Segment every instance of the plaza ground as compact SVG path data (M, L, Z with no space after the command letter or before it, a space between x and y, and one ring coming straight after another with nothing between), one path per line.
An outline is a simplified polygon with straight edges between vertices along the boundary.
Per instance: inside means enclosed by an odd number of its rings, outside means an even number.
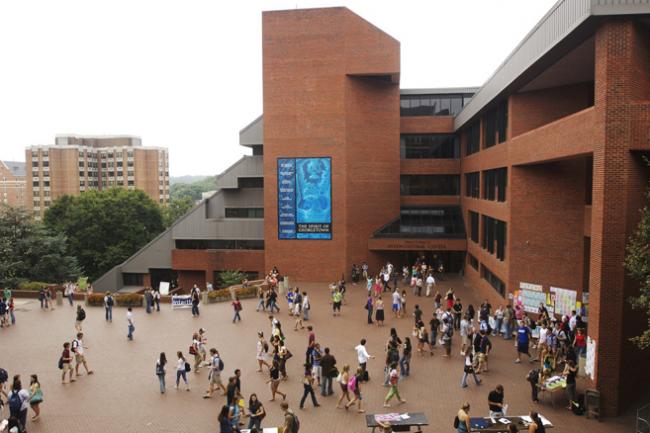
M119 432L124 433L163 432L213 432L218 430L217 414L226 397L201 398L207 386L207 370L188 374L192 391L174 390L176 350L182 350L186 356L193 332L204 326L208 331L208 346L219 349L225 363L224 379L236 368L242 369L242 391L246 399L253 391L259 395L268 413L263 426L280 426L283 418L278 401L269 403L268 374L257 373L255 356L256 332L262 329L268 336L270 328L267 314L255 312L256 299L243 300L242 323L231 324L232 309L229 303L202 305L200 318L192 318L189 310L173 310L165 304L159 313L147 315L143 309L135 310L135 341L126 340L126 309L115 307L113 324L104 322L104 308L86 307L87 315L84 325L86 357L95 375L79 377L76 383L61 385L57 364L64 342L74 339L74 309L66 303L52 311L41 311L36 300L18 300L17 326L0 330L0 364L10 375L21 373L25 387L32 372L39 375L45 397L40 421L27 423L29 433ZM424 412L431 423L425 432L453 432L451 424L458 407L466 400L472 405L472 415L487 416L487 394L498 384L503 384L510 414L526 414L533 408L548 417L557 427L552 432L595 433L632 431L634 420L629 416L597 421L575 416L565 409L565 397L558 394L556 408L544 396L540 404L531 404L529 384L524 379L531 366L526 362L515 366L513 344L494 337L489 373L482 375L483 384L477 388L473 382L464 390L459 386L463 365L459 352L459 336L455 333L451 359L443 358L439 347L433 357L413 355L411 376L400 384L400 392L408 403L388 410ZM298 285L310 293L312 309L312 324L321 347L330 347L340 366L346 364L357 366L355 347L361 338L366 338L369 353L378 357L369 362L371 381L361 387L367 413L387 412L381 405L387 389L382 386L384 347L391 326L403 337L411 334L413 318L393 319L388 309L384 328L366 325L365 285L350 285L341 317L332 318L328 297L327 284L305 283ZM308 400L304 412L297 408L303 389L301 380L307 337L306 330L293 332L293 321L287 316L286 303L282 302L279 316L287 338L287 346L295 355L288 363L289 381L281 383L280 390L288 393L288 401L301 419L301 433L368 432L362 415L334 408L339 393L327 398L317 396L322 407L315 409ZM168 360L167 395L159 394L154 362L161 351L166 352ZM440 282L438 289L442 292L452 285L465 304L481 304L459 278ZM416 298L409 293L407 305L409 313L418 302L428 318L433 310L433 298ZM584 391L583 381L578 381L578 391Z

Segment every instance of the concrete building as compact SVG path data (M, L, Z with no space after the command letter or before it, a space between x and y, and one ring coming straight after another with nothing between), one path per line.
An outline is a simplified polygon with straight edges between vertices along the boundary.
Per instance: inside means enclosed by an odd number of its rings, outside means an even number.
M55 145L43 145L31 146L26 149L26 163L31 166L31 180L27 189L26 205L36 219L41 219L45 211L55 199L63 195L77 195L87 191L118 187L142 190L158 203L165 204L169 201L169 165L167 148L158 147L143 147L139 137L127 136L96 136L62 135L56 137Z
M649 355L635 349L628 340L644 326L644 316L632 311L626 301L637 286L626 278L622 265L626 241L636 227L650 173L642 158L650 153L650 3L624 0L560 0L520 43L482 87L458 89L400 89L400 43L346 8L276 11L263 13L264 118L255 121L240 134L240 144L253 146L253 156L244 158L220 176L219 191L97 284L114 289L127 283L118 273L134 272L150 283L159 268L168 269L183 287L211 279L213 270L233 268L262 272L276 266L295 280L332 281L348 274L352 264L367 261L374 270L388 259L401 266L422 255L451 272L462 272L477 294L495 304L518 302L532 313L542 299L559 316L585 305L589 325L591 386L600 390L604 412L612 415L628 405L649 385L650 375L626 374L625 365L647 365Z
M0 203L14 207L25 207L26 184L25 171L25 163L12 161L0 161Z

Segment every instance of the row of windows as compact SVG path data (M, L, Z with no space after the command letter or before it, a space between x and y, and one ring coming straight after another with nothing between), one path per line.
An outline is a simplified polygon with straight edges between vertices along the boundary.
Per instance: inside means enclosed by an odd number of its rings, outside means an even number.
M210 240L206 239L189 239L191 240L176 239L175 244L177 249L191 249L202 250L207 249L252 250L260 250L264 249L264 240L238 240L220 239L218 240L214 239Z
M225 208L225 218L264 218L264 208Z
M508 99L502 101L495 107L488 111L483 118L483 149L488 148L496 144L506 141L507 137L508 109ZM466 145L465 154L470 155L481 150L481 121L478 119L469 125L464 132Z
M497 253L496 254L497 259L501 260L505 260L506 233L507 223L488 216L483 215L482 218L483 229L482 234L481 246L491 254Z
M504 282L495 275L484 265L482 265L482 270L481 274L482 278L486 280L501 296L505 296L506 290L506 286Z
M470 253L467 253L468 258L468 262L472 268L474 268L477 272L479 269L479 262L477 258Z
M479 214L475 212L469 210L470 239L477 244L479 241Z
M263 188L263 177L239 177L238 180L238 188Z
M480 149L480 120L476 120L470 125L466 131L466 138L467 142L466 147L466 156L478 152Z
M458 137L452 134L406 134L401 136L400 141L400 155L401 159L456 159L460 157L460 147Z
M400 116L456 116L469 101L473 94L431 94L429 95L400 95Z
M502 202L506 200L507 176L507 168L500 168L484 171L483 174L483 198L487 200L496 200Z
M471 173L466 173L465 176L466 190L465 195L468 197L479 198L480 192L480 172L473 172Z
M400 192L402 196L415 195L438 195L447 196L460 194L460 182L459 175L402 175L400 178Z
M42 184L43 187L48 187L50 186L50 182L48 181L43 181ZM40 186L39 181L33 181L33 187L37 187L38 188Z

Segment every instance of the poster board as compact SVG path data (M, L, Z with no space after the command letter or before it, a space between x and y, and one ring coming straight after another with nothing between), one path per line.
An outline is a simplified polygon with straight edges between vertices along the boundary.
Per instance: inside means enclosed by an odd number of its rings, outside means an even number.
M565 315L569 316L571 313L571 311L576 309L577 293L575 290L572 290L554 287L550 287L551 294L554 294L554 310L555 314L561 315Z
M520 282L519 286L519 290L515 293L514 302L515 305L519 305L525 311L531 313L537 313L538 311L539 304L542 303L549 309L549 313L553 312L552 306L548 305L547 295L543 290L542 285L524 282Z
M192 306L192 300L190 295L180 295L178 296L172 296L172 300L171 305L172 309L191 308Z
M163 282L161 281L159 285L159 290L161 295L168 295L169 293L170 283L168 282Z
M585 371L586 375L593 380L595 379L595 370L596 348L596 341L588 336L587 339L587 347L586 354Z

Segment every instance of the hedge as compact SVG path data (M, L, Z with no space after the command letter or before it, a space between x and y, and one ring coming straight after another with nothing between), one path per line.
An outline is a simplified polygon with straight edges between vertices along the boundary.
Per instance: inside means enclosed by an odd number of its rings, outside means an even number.
M24 281L26 282L21 282L18 287L20 290L35 291L40 291L42 288L47 287L55 286L54 284L42 282L30 281Z
M104 302L104 297L105 295L101 293L95 293L88 295L87 298L88 305L93 306L103 306Z
M143 295L134 293L129 294L119 294L115 296L115 301L118 306L131 307L141 307L143 302Z

